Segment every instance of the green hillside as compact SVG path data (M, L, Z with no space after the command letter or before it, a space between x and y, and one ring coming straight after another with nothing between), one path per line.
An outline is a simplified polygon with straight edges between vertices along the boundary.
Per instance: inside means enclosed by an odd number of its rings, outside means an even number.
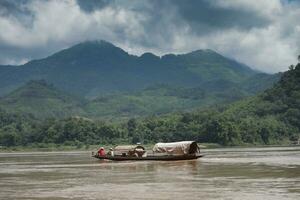
M195 88L190 88L176 87L163 84L155 85L139 91L123 93L119 92L112 94L105 94L92 100L72 96L43 81L31 81L0 99L0 107L11 113L22 113L31 114L38 118L61 118L75 116L89 117L95 119L100 119L110 121L126 120L135 117L142 117L158 115L181 111L191 111L196 108L203 108L219 104L225 104L242 99L252 94L246 92L232 84L215 82L218 86L212 86L208 88L216 87L213 91L199 87Z
M7 111L13 113L24 113L31 114L38 118L44 118L55 117L60 118L69 116L74 115L81 115L85 113L81 108L81 101L77 98L73 96L68 95L64 92L58 90L51 85L47 84L45 81L41 80L42 81L30 81L25 85L19 88L8 95L0 98L0 106Z
M11 113L22 113L31 114L38 118L61 118L75 116L87 116L96 119L110 120L114 121L122 119L125 120L134 117L143 117L151 115L158 115L180 111L189 111L195 108L202 107L206 107L220 103L226 103L238 100L250 94L242 93L237 89L229 87L221 91L212 92L199 88L187 88L173 87L166 85L156 85L137 92L125 93L119 93L108 95L104 95L93 100L88 100L69 95L44 81L31 81L0 99L0 107Z
M91 101L84 107L90 117L106 119L119 119L121 118L126 119L134 117L143 117L151 115L158 115L181 111L190 111L196 108L204 107L208 107L213 105L232 102L249 96L250 94L234 87L227 87L223 89L212 91L200 88L190 88L174 87L167 85L156 85L147 88L141 91L122 94L106 95L97 98Z

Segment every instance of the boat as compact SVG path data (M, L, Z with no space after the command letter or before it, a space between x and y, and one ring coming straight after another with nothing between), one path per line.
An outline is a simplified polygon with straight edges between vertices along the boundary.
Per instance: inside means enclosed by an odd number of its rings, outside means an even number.
M180 141L182 142L164 143L159 143L155 144L151 151L146 151L142 145L137 145L117 146L105 155L96 154L92 156L96 158L102 160L125 161L143 161L147 160L162 161L168 161L187 160L191 160L199 158L204 156L200 153L200 149L195 141Z

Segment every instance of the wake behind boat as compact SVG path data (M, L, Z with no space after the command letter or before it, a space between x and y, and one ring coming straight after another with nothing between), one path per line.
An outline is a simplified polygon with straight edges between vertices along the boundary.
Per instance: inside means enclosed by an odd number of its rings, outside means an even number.
M144 147L140 145L117 146L113 149L111 149L106 155L103 148L100 148L97 154L93 155L93 157L103 160L105 159L110 160L119 161L134 160L139 161L146 160L167 161L186 160L190 160L195 159L204 156L200 154L200 149L195 141L180 141L182 142L166 143L158 143L154 145L152 151L146 151Z

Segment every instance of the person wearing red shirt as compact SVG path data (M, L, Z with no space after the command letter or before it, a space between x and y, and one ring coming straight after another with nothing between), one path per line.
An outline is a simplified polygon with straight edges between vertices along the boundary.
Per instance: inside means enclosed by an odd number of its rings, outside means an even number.
M98 151L98 156L105 156L105 151L103 147L101 147Z

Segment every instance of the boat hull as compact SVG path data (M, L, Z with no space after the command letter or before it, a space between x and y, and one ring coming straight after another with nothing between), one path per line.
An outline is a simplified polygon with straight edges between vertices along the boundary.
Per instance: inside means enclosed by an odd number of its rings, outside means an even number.
M105 160L122 161L131 161L129 160L136 161L145 161L149 160L160 161L169 161L186 160L191 160L203 157L203 155L199 154L197 155L179 155L174 156L170 155L158 156L137 157L119 156L102 156L94 155L93 157L97 158L101 160Z

